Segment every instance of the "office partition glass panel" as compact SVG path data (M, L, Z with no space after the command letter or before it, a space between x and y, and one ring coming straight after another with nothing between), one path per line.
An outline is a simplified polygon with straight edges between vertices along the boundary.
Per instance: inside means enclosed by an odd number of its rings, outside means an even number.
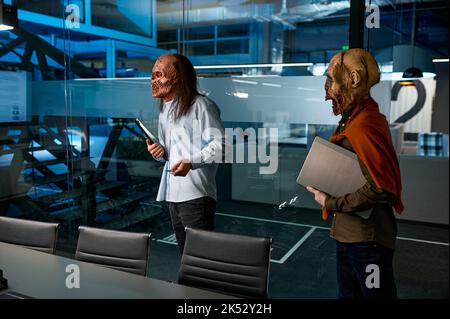
M155 1L141 0L126 1L122 0L91 0L91 10L90 8L92 23L93 25L100 26L109 29L117 30L122 32L144 36L152 36L153 20L155 18L153 14L154 10Z
M393 138L399 154L410 155L448 157L448 129L445 128L448 121L443 119L447 111L444 86L448 82L445 70L445 66L448 62L441 65L436 58L448 56L448 41L438 40L442 37L448 38L448 30L447 25L444 21L448 15L448 1L430 1L422 4L416 1L402 2L393 2L388 6L379 7L380 3L374 1L370 20L371 28L367 28L366 33L367 46L380 64L386 81L390 80L392 84L390 109L387 114L392 127ZM407 72L413 69L420 73L414 74Z

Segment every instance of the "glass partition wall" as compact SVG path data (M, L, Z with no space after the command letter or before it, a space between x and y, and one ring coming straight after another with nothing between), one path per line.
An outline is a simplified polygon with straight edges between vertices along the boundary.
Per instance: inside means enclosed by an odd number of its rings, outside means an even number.
M317 136L329 138L339 118L332 116L330 103L324 100L325 71L332 56L349 47L350 1L229 1L57 0L53 1L18 1L19 27L11 31L0 31L0 215L61 223L57 254L71 257L75 252L79 225L128 231L152 233L149 276L176 282L180 258L166 203L155 201L163 166L148 154L143 136L133 121L138 116L155 135L158 129L159 101L152 97L149 79L153 65L159 55L170 52L177 52L188 56L195 66L199 77L199 90L219 105L225 127L234 130L233 146L234 154L243 149L244 161L220 164L217 175L218 203L215 222L217 231L232 233L273 237L269 295L274 298L336 298L336 284L334 242L329 237L329 222L321 221L319 209L311 195L295 182L313 140ZM371 92L392 125L392 132L398 154L415 154L418 134L433 131L432 112L436 83L433 58L448 57L448 45L443 45L435 30L441 28L440 19L449 5L441 1L396 1L367 1L366 17L375 27L366 26L364 46L375 56L383 73L382 80ZM411 66L420 67L425 75L414 84L426 91L423 110L411 123L397 121L413 102L405 92L412 87L395 88L401 78L397 73ZM425 25L410 28L417 15L424 15ZM405 54L411 54L411 63L403 66ZM269 173L261 174L261 168L266 168ZM392 99L393 87L398 95ZM252 151L256 161L249 160Z

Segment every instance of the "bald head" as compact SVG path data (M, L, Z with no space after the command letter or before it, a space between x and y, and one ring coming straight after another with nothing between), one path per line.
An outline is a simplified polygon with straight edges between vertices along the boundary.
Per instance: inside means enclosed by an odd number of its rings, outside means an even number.
M362 83L369 91L371 87L379 82L380 76L378 64L369 52L363 49L356 48L341 52L335 55L330 62L330 68L332 68L334 72L341 72L341 77L348 77L352 84L359 84L360 80L364 82Z
M380 74L378 64L369 52L363 49L351 49L337 54L331 59L327 74L327 81L325 86L326 94L326 100L332 99L333 103L333 113L337 115L348 109L356 103L370 96L370 89L380 81Z

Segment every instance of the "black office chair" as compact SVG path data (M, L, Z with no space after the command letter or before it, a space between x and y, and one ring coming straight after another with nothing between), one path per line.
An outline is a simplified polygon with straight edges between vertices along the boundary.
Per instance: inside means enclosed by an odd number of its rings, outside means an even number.
M109 230L80 226L79 229L79 235L77 248L75 256L77 260L93 263L123 271L146 276L149 257L149 245L151 234L137 233Z
M272 238L263 237L255 237L221 233L197 229L186 228L186 240L179 273L179 283L185 285L208 289L245 298L267 298Z
M59 224L34 221L0 216L0 241L25 247L47 253L55 254L56 244Z

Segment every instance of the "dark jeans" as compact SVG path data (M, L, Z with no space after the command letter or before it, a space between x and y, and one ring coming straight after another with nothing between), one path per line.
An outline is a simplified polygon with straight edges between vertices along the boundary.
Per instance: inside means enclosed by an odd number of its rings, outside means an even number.
M169 203L169 209L173 227L181 255L183 253L186 235L185 230L186 226L199 229L212 230L214 229L214 215L216 207L216 200L210 197L204 197L184 202L176 203Z
M343 243L337 242L337 275L339 294L339 299L357 299L361 298L368 299L393 299L397 298L397 291L394 276L392 263L394 250L385 247L373 242L355 243Z

